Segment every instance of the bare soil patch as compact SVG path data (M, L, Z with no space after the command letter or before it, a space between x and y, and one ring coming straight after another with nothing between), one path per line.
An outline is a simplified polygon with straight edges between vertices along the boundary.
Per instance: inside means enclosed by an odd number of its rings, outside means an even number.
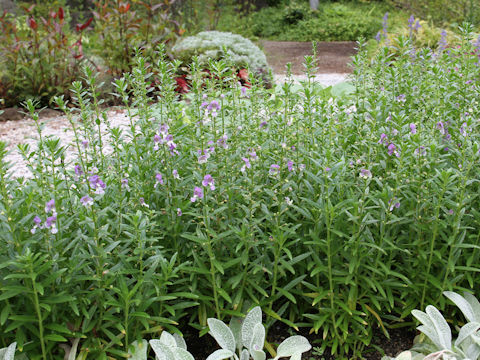
M312 55L312 43L308 42L298 42L276 41L260 40L259 44L263 49L267 57L267 61L272 68L275 74L279 74L286 73L286 64L291 62L293 75L305 74L303 64L305 55ZM356 42L317 42L317 61L318 73L351 73L351 56L356 55Z

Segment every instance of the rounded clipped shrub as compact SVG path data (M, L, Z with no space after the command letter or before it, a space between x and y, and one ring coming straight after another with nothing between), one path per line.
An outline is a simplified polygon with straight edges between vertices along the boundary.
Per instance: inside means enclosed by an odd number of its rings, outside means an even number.
M173 47L172 51L175 57L187 64L191 63L193 57L197 55L200 65L207 65L210 60L219 60L227 57L236 66L240 68L248 68L256 74L264 74L268 72L268 66L266 57L262 50L251 41L239 35L227 32L211 31L201 32L194 36L187 37L181 40Z

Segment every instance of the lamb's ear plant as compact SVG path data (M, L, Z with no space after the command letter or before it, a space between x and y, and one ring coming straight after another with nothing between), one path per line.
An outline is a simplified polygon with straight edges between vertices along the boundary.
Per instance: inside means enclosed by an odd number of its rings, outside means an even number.
M416 344L411 351L404 352L395 358L384 357L385 360L436 359L442 359L475 360L480 359L480 303L473 295L466 293L462 296L454 292L446 291L443 294L458 306L468 321L466 324L461 327L456 339L452 344L452 332L447 322L441 313L434 306L428 305L425 312L417 310L412 311L413 316L419 320L421 324L417 329L423 333L429 340Z
M16 342L14 342L6 348L4 348L0 349L0 360L14 360L16 347Z
M266 333L265 328L262 323L262 309L258 306L252 309L246 316L241 323L237 320L232 321L229 326L220 320L212 318L207 319L210 332L222 349L217 350L207 357L207 360L220 360L234 357L235 360L247 360L251 358L255 360L266 360L266 354L263 350ZM311 346L307 339L302 336L296 335L286 339L278 346L276 355L274 360L285 357L288 357L293 360L300 360L302 353L310 350Z

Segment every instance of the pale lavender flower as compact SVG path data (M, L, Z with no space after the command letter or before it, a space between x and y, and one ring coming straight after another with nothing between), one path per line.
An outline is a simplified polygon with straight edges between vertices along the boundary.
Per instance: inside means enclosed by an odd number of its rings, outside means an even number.
M56 234L58 231L58 229L56 227L56 223L57 219L55 215L51 216L46 218L45 226L46 228L50 228L52 230L50 230L52 234Z
M52 212L54 214L56 213L55 208L55 201L56 200L52 199L48 201L45 206L45 212L47 213Z
M226 97L224 96L226 95L222 94L221 93L220 98L224 99Z
M81 165L78 165L78 164L74 166L75 175L75 179L77 182L82 174L83 176L83 171Z
M194 194L192 198L190 199L192 203L195 202L200 199L203 199L204 195L203 193L203 189L201 187L197 187L197 185L194 189Z
M221 107L217 100L213 100L208 104L207 109L208 111L212 113L215 112L215 113L221 109Z
M406 101L406 96L405 94L401 94L396 97L397 102L405 103Z
M384 38L387 39L388 25L388 12L386 12L383 18L382 25L382 30Z
M396 155L394 156L399 157L399 154L396 150L396 146L392 143L390 143L387 148L388 150L388 154L391 155Z
M140 197L139 200L140 205L145 207L149 208L149 207L148 203L147 205L143 197Z
M394 128L393 127L392 134L394 136L396 136L398 134L398 130Z
M270 167L269 174L274 176L279 174L280 168L280 166L276 164L272 164Z
M299 168L300 171L304 171L306 169L306 165L304 164L299 164L298 168Z
M227 149L229 148L227 143L228 137L228 136L224 134L224 135L217 140L217 142L218 146L223 147L221 148Z
M86 207L93 205L94 201L93 200L90 196L86 195L80 199L81 204Z
M39 216L35 216L33 220L34 224L33 228L30 230L32 234L35 234L37 228L41 228L41 223L42 221L40 217Z
M416 125L414 123L410 123L409 125L411 133L414 134L416 134L417 130L416 129Z
M83 141L82 139L82 144L85 150L88 146L89 142L89 141L85 139Z
M380 144L386 144L388 141L387 135L384 133L382 133L380 137L380 140L377 142Z
M164 185L164 183L163 178L161 173L157 173L155 176L156 182L154 186L154 188L156 188L158 184L163 185Z
M446 36L447 38L447 33L445 29L443 29L441 33L441 38L438 44L441 51L446 49L448 44L447 43Z
M251 152L250 150L249 155L252 160L256 160L258 157L256 153L255 149L251 149Z
M202 180L202 185L206 187L210 187L210 190L215 190L214 180L212 176L210 174L206 174L208 175L205 175L203 181Z
M382 37L382 35L380 31L378 31L375 37L375 40L379 43L381 41Z
M180 179L180 177L177 170L175 169L173 169L172 174L174 179Z
M183 215L181 214L183 214L181 209L179 208L177 208L177 216L179 217Z
M268 122L264 121L262 122L261 122L259 126L261 130L262 129L267 127L267 123Z
M363 167L360 171L359 176L364 179L367 179L372 178L372 174L370 170L366 169L363 169Z
M449 209L448 212L449 215L453 215L454 214L454 210L453 209Z
M90 176L88 180L89 180L90 186L93 190L94 189L96 194L103 194L106 187L106 184L100 179L98 175L93 175L91 176Z
M242 157L242 161L243 160L245 164L241 167L241 172L245 172L247 170L245 169L249 169L251 168L251 164L249 159L245 157Z
M290 160L287 163L287 167L289 172L295 171L294 170L294 162Z
M441 135L445 135L446 131L445 127L443 122L439 121L441 122L437 122L436 126L439 131L443 134Z
M127 178L123 178L121 181L121 188L127 189L125 190L128 191L130 190L129 184L129 180Z
M392 211L396 208L398 209L400 207L400 203L395 196L394 198L390 199L388 206L389 204L389 210Z
M240 91L241 89L241 94L242 96L246 96L247 94L247 89L245 87L241 87Z
M294 203L293 202L289 197L285 197L285 200L288 206L290 206Z
M328 172L332 169L330 167L326 167L325 170L327 172Z
M164 137L168 135L169 128L168 124L161 124L159 128L160 135L161 133Z
M460 130L459 130L461 135L465 137L467 136L467 124L465 121L460 128Z
M419 146L421 147L416 148L414 152L415 155L421 156L425 156L426 154L426 150L424 146Z
M202 155L202 151L200 150L198 150L199 157L198 158L198 162L199 164L203 164L207 162L210 156L208 152L209 151L204 150Z

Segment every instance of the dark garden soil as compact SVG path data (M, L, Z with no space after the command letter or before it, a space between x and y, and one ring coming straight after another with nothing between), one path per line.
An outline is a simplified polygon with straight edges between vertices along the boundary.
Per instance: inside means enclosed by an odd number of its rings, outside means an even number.
M408 328L401 328L389 330L390 339L386 338L379 328L374 331L373 339L371 345L365 348L363 355L365 360L380 360L384 355L393 356L412 347L415 332ZM189 350L196 359L203 360L207 358L211 353L220 347L211 336L207 334L200 338L198 336L198 331L192 328L182 329ZM312 345L312 350L302 356L302 359L307 360L313 359L318 360L335 360L337 356L331 355L328 348L322 355L315 348L320 349L323 341L321 334L308 334L308 331L301 331L298 334L305 336ZM278 345L286 338L295 334L294 330L283 324L276 324L269 330L268 337L269 342ZM378 351L379 347L383 352Z
M266 54L268 64L272 67L274 74L279 74L286 73L286 64L290 62L292 65L292 74L297 75L305 74L303 64L305 55L312 55L312 43L308 42L294 42L276 41L260 40L259 44ZM318 73L350 73L352 70L349 65L351 61L350 57L356 54L356 42L317 42L317 61Z

